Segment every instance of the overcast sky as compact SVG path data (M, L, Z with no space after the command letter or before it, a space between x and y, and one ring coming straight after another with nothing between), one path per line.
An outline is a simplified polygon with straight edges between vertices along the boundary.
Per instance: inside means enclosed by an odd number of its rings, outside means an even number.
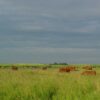
M78 63L100 63L100 0L0 0L0 63L50 63L57 62Z

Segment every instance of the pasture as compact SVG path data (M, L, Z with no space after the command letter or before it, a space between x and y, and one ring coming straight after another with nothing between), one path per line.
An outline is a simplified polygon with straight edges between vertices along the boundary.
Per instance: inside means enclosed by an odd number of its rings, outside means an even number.
M55 66L53 65L45 70L41 69L46 65L38 65L38 67L29 67L29 65L23 66L15 65L18 66L18 70L12 70L10 66L12 65L6 66L8 65L0 65L2 66L0 69L0 100L100 100L100 70L99 65L92 65L95 67L92 69L96 71L96 75L81 75L81 73L85 70L81 67L85 65L75 65L78 66L78 70L76 71L71 71L70 73L64 72L59 72L59 67L61 66Z

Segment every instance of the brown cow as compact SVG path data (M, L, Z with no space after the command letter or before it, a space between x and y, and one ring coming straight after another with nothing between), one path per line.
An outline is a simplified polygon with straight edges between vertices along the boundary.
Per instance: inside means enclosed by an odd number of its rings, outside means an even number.
M70 69L70 71L77 71L77 67L72 65L70 65L66 67Z
M63 68L59 68L59 72L70 72L70 69L67 67L61 67Z
M96 71L85 71L80 74L82 75L96 75Z
M12 66L12 70L18 70L18 67L16 66Z
M92 66L85 66L81 68L88 70L92 70Z

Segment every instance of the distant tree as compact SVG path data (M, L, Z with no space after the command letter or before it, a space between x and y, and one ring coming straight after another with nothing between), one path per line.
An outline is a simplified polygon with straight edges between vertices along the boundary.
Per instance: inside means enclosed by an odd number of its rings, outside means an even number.
M67 65L69 64L64 62L60 63L54 62L53 65Z

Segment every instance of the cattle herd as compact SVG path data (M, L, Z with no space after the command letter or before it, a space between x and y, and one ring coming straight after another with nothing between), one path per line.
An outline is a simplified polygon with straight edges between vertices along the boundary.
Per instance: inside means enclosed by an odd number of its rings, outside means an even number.
M96 75L96 71L92 69L94 68L91 66L85 66L81 68L85 70L80 74L83 75ZM59 72L68 72L68 73L72 71L78 71L78 67L72 66L66 66L68 67L63 67L59 68Z
M92 66L89 65L87 66L82 67L83 71L81 74L82 75L96 75L96 72ZM72 65L68 65L70 66L62 67L59 68L59 72L64 73L62 72L70 73L72 71L78 71L80 69L77 67ZM17 71L18 69L18 67L14 65L12 66L12 70ZM49 68L46 66L41 68L43 69L41 70L47 70Z

